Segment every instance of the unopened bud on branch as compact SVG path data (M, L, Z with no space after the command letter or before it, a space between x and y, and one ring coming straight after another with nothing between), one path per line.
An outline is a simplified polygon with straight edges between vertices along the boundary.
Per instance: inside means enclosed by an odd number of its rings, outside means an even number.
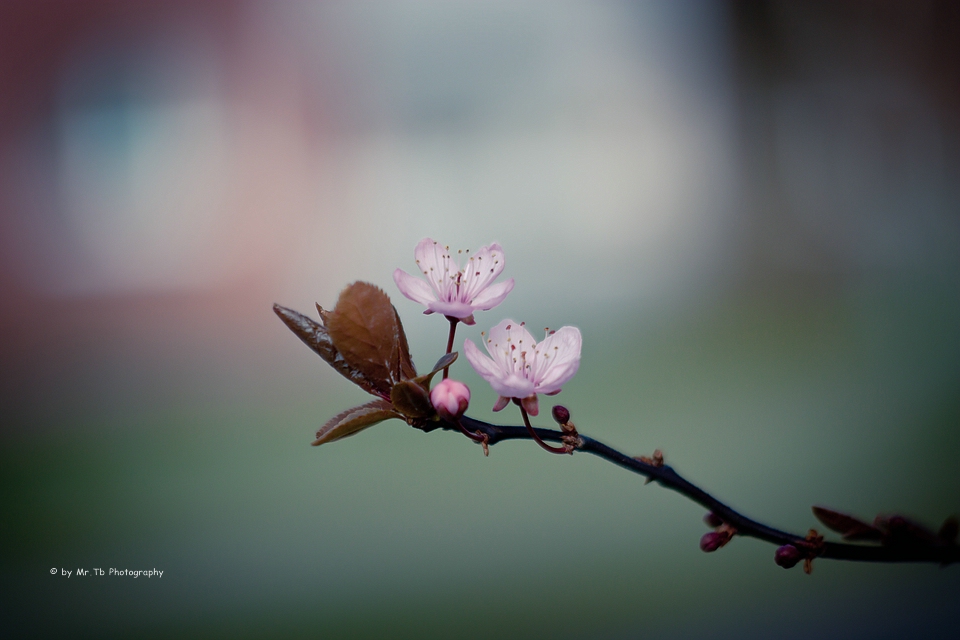
M714 552L725 544L728 539L728 535L720 532L708 532L701 537L700 542L700 547L703 552Z
M794 567L799 561L803 559L803 554L795 546L788 544L778 548L775 553L775 560L776 564L786 569Z
M552 410L552 414L553 418L558 424L562 425L568 423L570 419L570 412L567 408L562 405L555 405Z
M461 382L448 378L438 383L430 392L431 402L442 419L449 421L456 421L462 416L468 407L470 398L469 388Z

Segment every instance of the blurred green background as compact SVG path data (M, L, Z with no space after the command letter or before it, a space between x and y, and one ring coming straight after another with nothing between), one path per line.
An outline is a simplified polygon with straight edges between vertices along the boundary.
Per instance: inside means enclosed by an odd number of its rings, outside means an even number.
M933 527L960 508L960 14L952 3L419 3L9 2L0 7L0 294L1 626L10 637L637 637L957 637L958 568L815 562L812 576L775 566L772 545L739 538L713 555L700 552L702 508L590 455L549 456L528 442L502 442L486 457L464 438L389 422L331 446L309 447L316 427L366 397L298 341L270 311L274 301L309 314L315 301L330 308L342 286L361 278L385 288L404 320L415 362L424 371L443 353L447 323L400 296L390 278L395 267L413 271L413 246L425 235L464 250L499 240L516 287L503 304L458 333L458 345L508 316L534 327L578 325L585 337L581 369L559 397L583 432L634 455L660 448L677 471L751 517L797 533L818 526L809 509L816 503L870 519L878 513L905 513ZM491 413L495 394L461 360L453 373L473 388L472 416L516 424L518 415ZM163 578L64 577L60 569L162 569Z

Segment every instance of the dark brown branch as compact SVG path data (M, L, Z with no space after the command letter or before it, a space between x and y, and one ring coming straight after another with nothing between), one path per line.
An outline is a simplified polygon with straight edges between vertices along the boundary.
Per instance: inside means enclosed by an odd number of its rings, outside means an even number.
M716 515L725 523L735 528L739 535L749 536L777 545L791 544L802 550L813 549L804 536L779 530L746 517L682 477L670 465L656 466L620 452L592 438L581 435L582 444L577 450L587 452L649 479L690 499ZM876 545L824 542L817 550L816 557L843 560L874 562L933 562L945 565L960 561L960 546L946 543L939 545ZM501 441L533 438L525 426L500 426L463 416L460 421L464 429L487 435L487 445L493 445ZM563 442L561 430L534 428L536 435L543 441ZM437 428L455 431L462 430L456 425L442 421L426 427L427 431Z

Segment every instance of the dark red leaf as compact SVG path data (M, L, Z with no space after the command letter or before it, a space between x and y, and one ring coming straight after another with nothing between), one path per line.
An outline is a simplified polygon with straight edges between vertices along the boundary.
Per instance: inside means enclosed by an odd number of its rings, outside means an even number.
M391 401L395 409L408 418L419 419L433 416L436 412L430 400L429 393L422 385L413 380L405 380L395 384L391 391Z
M375 400L348 410L339 414L330 420L319 429L316 435L316 440L311 444L315 446L347 437L385 420L392 418L401 418L400 414L395 411L390 403L384 400Z
M414 378L413 381L419 384L424 388L429 390L430 385L433 377L438 373L455 362L458 356L458 352L452 352L441 357L432 370L428 373Z
M361 373L364 378L372 383L378 395L388 398L393 385L404 379L415 377L416 373L410 357L407 343L399 317L385 293L373 285L363 282L356 282L344 289L333 312L329 313L327 327L334 345L349 366Z
M327 328L322 324L316 322L310 318L290 309L274 304L274 311L281 319L302 341L319 355L337 371L369 393L379 395L385 399L389 398L389 390L382 392L378 390L378 385L373 381L366 378L362 372L349 365L334 345ZM329 312L323 311L318 305L321 315L321 322L329 317Z
M882 536L882 532L875 527L852 516L833 511L822 507L813 506L812 509L815 516L826 526L849 540L879 540Z
M946 543L942 538L920 523L900 515L895 514L890 516L878 515L874 524L884 532L883 544L891 546L911 546L934 547L942 546Z
M397 344L398 358L400 366L400 379L411 379L417 377L417 372L409 352L409 348L403 327L399 315L394 307L397 336Z

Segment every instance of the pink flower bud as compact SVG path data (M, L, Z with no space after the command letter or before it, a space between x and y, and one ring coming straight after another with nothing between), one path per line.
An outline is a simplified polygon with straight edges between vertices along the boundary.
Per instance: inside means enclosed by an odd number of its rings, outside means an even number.
M570 412L567 408L562 405L555 405L552 410L552 415L554 419L557 423L562 425L568 423L570 419Z
M430 400L442 419L449 421L454 421L460 418L468 407L470 398L470 390L464 383L448 378L438 383L430 392Z
M701 537L700 542L700 546L701 550L708 553L715 551L725 544L728 541L729 535L722 532L708 532Z
M787 544L778 548L775 553L775 560L776 564L784 568L791 568L797 564L803 557L800 551L792 545Z

